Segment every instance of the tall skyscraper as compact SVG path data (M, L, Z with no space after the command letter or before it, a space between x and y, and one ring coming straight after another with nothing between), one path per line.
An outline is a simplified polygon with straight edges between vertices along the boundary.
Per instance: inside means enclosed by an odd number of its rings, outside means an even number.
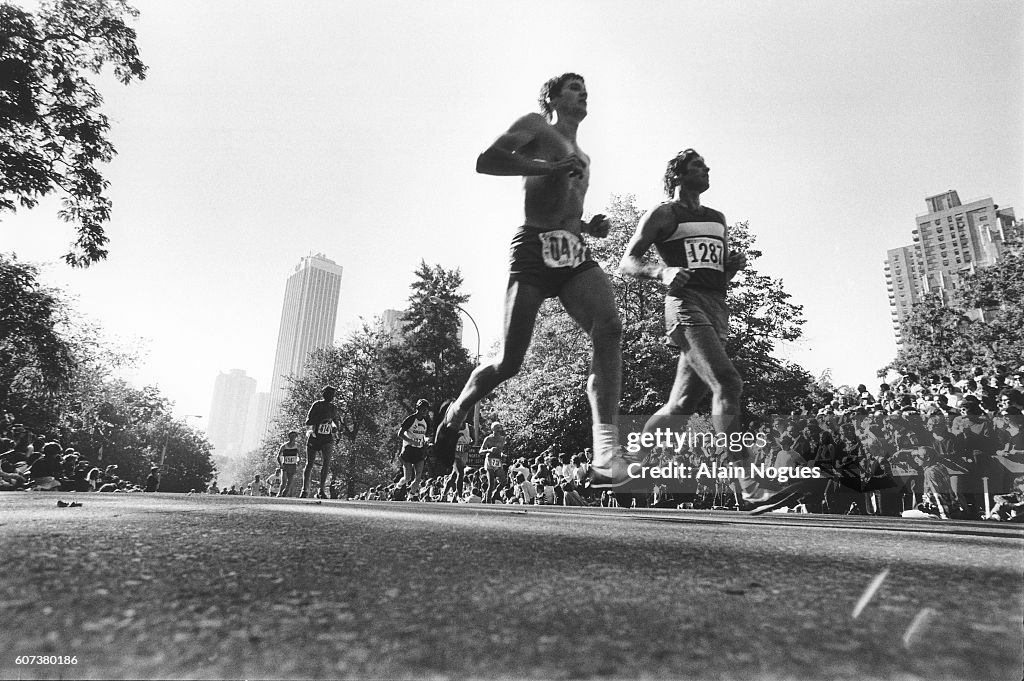
M259 447L265 432L268 420L269 400L270 392L256 392L251 398L247 415L243 441L243 451L248 452Z
M912 306L928 294L938 294L945 305L949 303L962 277L978 268L994 265L1002 257L1004 240L1015 219L1013 208L1000 209L989 196L963 204L955 190L926 198L928 212L916 216L917 227L913 232L913 244L888 251L885 266L885 274L895 335L900 343L900 327L910 314Z
M255 392L257 383L256 379L246 375L245 371L233 368L228 374L220 373L216 379L207 430L208 439L214 447L216 455L231 456L239 456L245 452L244 445L246 424L251 400Z
M302 258L287 281L274 366L271 382L269 421L275 420L286 393L288 376L301 377L310 351L331 346L334 339L343 268L321 253Z

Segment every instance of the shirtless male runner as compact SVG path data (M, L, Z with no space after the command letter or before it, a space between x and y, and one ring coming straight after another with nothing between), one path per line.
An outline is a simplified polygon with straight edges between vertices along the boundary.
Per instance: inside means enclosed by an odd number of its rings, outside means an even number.
M608 277L592 258L582 236L606 237L611 223L600 213L586 223L582 220L584 200L590 178L590 160L577 144L577 129L587 114L587 92L583 77L571 72L548 80L542 88L539 101L542 114L532 113L520 118L477 158L477 171L482 174L524 177L524 221L512 240L510 275L506 293L503 347L497 360L476 368L461 393L441 418L435 438L435 448L441 457L453 456L461 426L475 403L518 372L530 343L538 310L545 299L557 296L568 314L590 335L594 347L587 391L593 419L594 453L591 486L612 486L626 481L626 462L618 448L616 427L621 387L621 325Z
M702 157L693 149L685 149L668 162L663 186L670 199L658 205L642 217L621 261L619 271L626 276L661 281L666 287L665 313L666 331L671 344L681 350L677 371L668 401L649 421L644 430L654 430L660 421L679 429L679 417L692 415L706 395L711 392L711 415L715 431L731 435L739 432L743 380L724 349L729 330L726 292L729 281L747 265L745 254L729 250L727 224L723 213L700 204L700 196L710 187L709 168ZM739 483L747 501L768 501L767 493L751 497L752 479ZM643 263L643 257L653 245L665 264ZM732 451L731 460L742 458Z

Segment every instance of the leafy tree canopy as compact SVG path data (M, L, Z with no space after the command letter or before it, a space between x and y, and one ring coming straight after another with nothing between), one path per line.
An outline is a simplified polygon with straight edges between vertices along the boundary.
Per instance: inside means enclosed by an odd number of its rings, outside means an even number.
M882 377L890 370L912 371L920 375L936 374L944 375L953 370L964 371L973 365L993 369L1001 365L1012 370L1024 365L1024 288L1024 251L1012 250L993 266L978 269L962 278L950 304L945 305L938 295L929 295L916 305L901 329L901 343L895 359L877 372Z
M34 207L41 198L57 191L63 198L59 217L75 226L78 236L64 260L72 266L85 267L107 256L104 224L110 219L111 203L106 193L109 184L97 167L113 158L115 150L108 138L109 120L100 110L103 99L92 80L108 65L123 84L145 77L146 67L140 59L135 32L125 21L138 13L123 0L53 0L43 2L35 14L6 2L0 4L0 196L0 211Z

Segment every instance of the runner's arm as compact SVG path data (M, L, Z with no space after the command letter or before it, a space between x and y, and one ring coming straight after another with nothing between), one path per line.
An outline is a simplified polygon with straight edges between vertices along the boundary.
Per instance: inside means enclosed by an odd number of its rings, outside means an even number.
M408 430L416 420L416 414L412 414L405 419L402 423L399 430L400 438L403 444L415 444L415 442L408 434Z
M311 426L317 423L314 419L318 410L316 408L318 403L314 402L309 409L305 423L306 426Z
M746 268L748 263L746 253L729 249L726 258L724 270L728 281L732 280L738 272ZM728 227L724 215L720 214L722 219L722 224L726 226L726 244L728 244Z
M690 277L690 270L678 267L667 267L660 263L646 263L642 260L653 244L665 236L671 228L674 217L670 205L664 204L646 213L641 219L634 234L629 243L619 265L619 272L624 276L637 279L651 279L660 281L671 290L683 287Z
M487 435L481 443L479 453L486 455L491 451L492 447L493 437L492 435Z
M518 120L478 157L476 167L477 173L500 176L539 176L550 175L561 171L570 172L582 172L585 164L575 153L557 161L552 161L530 157L522 152L525 147L536 139L538 131L549 124L538 114L528 114Z

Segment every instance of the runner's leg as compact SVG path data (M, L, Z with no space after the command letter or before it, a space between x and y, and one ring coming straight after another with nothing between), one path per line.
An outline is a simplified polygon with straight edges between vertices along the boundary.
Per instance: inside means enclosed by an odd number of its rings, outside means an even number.
M711 413L714 426L717 432L730 434L739 430L743 384L742 379L725 352L723 344L714 328L710 326L687 326L678 328L682 329L682 333L677 333L676 338L686 356L686 364L712 393Z
M333 440L328 440L321 449L322 465L320 470L319 491L319 498L326 498L325 489L326 480L330 470L330 464L332 459L334 444Z
M422 459L412 466L414 474L413 481L410 487L410 492L418 490L421 482L425 461Z
M617 423L621 391L622 327L611 286L607 276L601 268L594 267L574 276L560 291L559 298L568 314L590 335L593 344L591 370L587 385L588 399L590 403L593 423L613 425Z
M317 449L307 444L307 451L306 462L303 471L303 484L299 496L301 498L306 498L307 494L310 489L310 480L316 456Z
M627 469L628 463L621 455L617 429L621 387L621 349L622 327L609 281L603 270L595 267L584 271L575 276L562 288L559 297L568 314L590 335L593 344L591 370L586 387L592 413L593 433L593 458L590 469L590 486L618 486L628 481Z
M729 444L733 443L732 434L741 431L741 402L743 381L735 367L725 352L724 345L716 330L710 326L680 326L672 338L681 348L686 357L686 363L712 393L711 416L715 432L727 434ZM743 500L750 503L769 502L760 508L760 512L766 512L786 500L799 485L792 484L779 490L768 488L751 478L737 478L734 482L735 489ZM734 452L730 446L728 460L746 465L751 454L745 448ZM785 496L776 498L779 493Z
M408 462L403 459L402 464L403 473L402 477L398 483L399 486L409 487L414 479L415 475L413 464Z
M694 414L707 394L709 389L687 359L687 354L681 350L677 367L677 371L668 401L648 419L644 427L644 432L653 432L660 427L668 427L681 432L686 426L689 417Z
M448 439L457 438L457 431L465 420L474 404L488 394L503 382L517 374L530 344L538 310L545 299L540 288L512 280L506 292L504 334L501 355L493 362L479 366L472 373L461 393L441 418L439 433L448 432L446 436L434 439L441 448L448 444L455 445L454 441L447 443Z

